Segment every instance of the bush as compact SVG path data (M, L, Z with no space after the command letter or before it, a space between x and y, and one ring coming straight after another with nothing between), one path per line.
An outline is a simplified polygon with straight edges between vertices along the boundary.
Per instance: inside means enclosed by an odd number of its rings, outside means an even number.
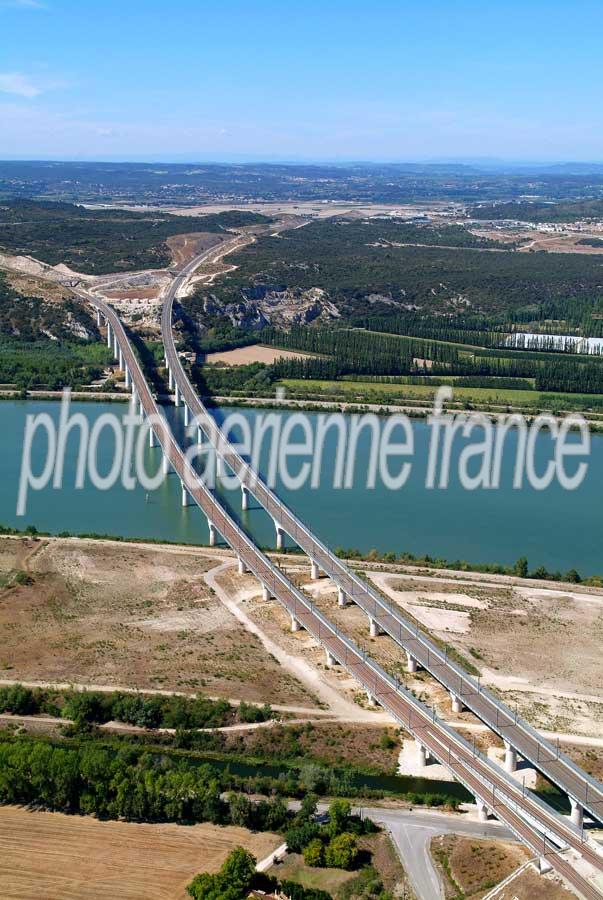
M323 843L319 837L316 837L307 844L303 850L303 855L304 861L308 866L319 867L323 866L325 862L325 849Z

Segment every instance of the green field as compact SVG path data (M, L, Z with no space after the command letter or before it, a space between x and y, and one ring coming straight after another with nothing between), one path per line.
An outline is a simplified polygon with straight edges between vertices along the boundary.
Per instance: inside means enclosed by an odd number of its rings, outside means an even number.
M357 397L362 402L379 402L386 394L393 398L432 401L438 388L427 385L375 383L359 381L340 381L293 379L284 379L279 383L297 393L325 394L324 399L343 396L350 400ZM531 390L524 390L490 387L455 387L453 397L460 401L478 404L490 403L540 407L549 407L553 405L563 408L595 408L603 405L603 395L599 394L548 393Z
M296 854L289 854L284 862L274 872L278 874L279 880L291 880L301 884L307 888L313 888L325 891L333 895L346 883L357 877L358 871L348 871L332 868L315 868L305 865L302 855Z

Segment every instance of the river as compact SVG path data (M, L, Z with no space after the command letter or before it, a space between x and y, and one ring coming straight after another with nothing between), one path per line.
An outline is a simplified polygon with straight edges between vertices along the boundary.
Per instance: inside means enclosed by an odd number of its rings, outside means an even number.
M456 442L452 447L450 484L446 490L425 487L430 431L425 421L412 421L414 444L413 468L406 484L398 490L389 490L378 476L373 490L365 487L371 452L368 432L361 435L354 458L354 480L349 490L332 487L336 460L335 433L326 434L319 490L306 486L296 491L278 487L278 494L332 547L427 554L451 560L463 559L475 563L512 564L519 556L527 556L531 568L541 565L552 571L575 567L583 575L603 573L599 541L603 494L603 437L593 436L586 478L578 489L569 492L556 483L541 491L528 487L515 491L512 484L518 436L510 434L505 445L499 489L464 490L455 472L464 441ZM86 479L82 488L75 488L78 447L75 434L67 443L62 490L51 485L28 494L26 515L17 517L17 501L26 415L45 413L58 422L61 405L54 401L4 401L0 405L0 524L21 529L34 524L39 531L102 534L204 544L208 541L208 528L201 512L195 506L181 507L179 481L172 473L158 489L148 492L140 485L129 491L120 484L101 492ZM252 501L247 512L241 513L239 491L219 489L225 501L261 546L274 546L274 527L269 517ZM90 424L107 412L123 414L126 404L73 402L71 411L82 413ZM115 441L107 428L99 434L98 456L105 471L110 467ZM542 433L535 442L534 457L537 468L543 469L551 455L551 439ZM32 471L43 470L47 442L38 434L32 445ZM160 449L144 449L149 471L160 464ZM181 413L167 407L168 418L182 430ZM266 411L244 409L241 414L251 423ZM260 459L263 473L267 472L271 458L267 448ZM318 414L308 413L310 424L316 429ZM292 413L284 410L278 413L285 423ZM220 418L233 410L217 410Z

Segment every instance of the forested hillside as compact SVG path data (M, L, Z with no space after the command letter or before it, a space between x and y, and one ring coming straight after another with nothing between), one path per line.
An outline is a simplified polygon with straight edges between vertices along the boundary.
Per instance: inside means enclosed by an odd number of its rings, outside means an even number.
M472 218L490 220L498 220L507 219L539 223L544 222L573 222L587 218L603 218L603 200L599 199L582 200L548 203L533 201L501 203L476 206L471 209L470 214Z
M438 228L375 219L358 221L318 221L277 238L267 236L229 257L237 269L224 276L210 289L222 304L249 304L266 292L303 291L318 287L343 316L350 319L379 315L384 322L405 312L459 319L479 317L498 320L554 318L579 320L603 313L603 269L600 258L573 254L520 253L512 250L500 250L494 242L487 244L458 227Z
M204 216L179 216L162 213L142 213L116 209L89 209L68 203L38 202L26 200L4 201L0 206L0 250L15 255L30 255L51 265L63 263L77 271L89 274L101 274L151 268L161 268L169 265L171 258L166 239L174 235L195 232L220 232L226 229L271 221L266 217L246 212L231 211Z

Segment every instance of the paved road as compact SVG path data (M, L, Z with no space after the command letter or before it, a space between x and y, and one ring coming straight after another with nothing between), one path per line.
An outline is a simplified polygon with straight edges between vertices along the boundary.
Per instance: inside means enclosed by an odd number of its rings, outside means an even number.
M365 808L364 812L372 819L387 829L399 853L414 890L419 900L441 900L444 896L439 878L429 850L430 843L433 837L440 834L460 834L493 839L515 840L514 835L500 824L495 822L482 824L463 817L422 811L388 810L377 808Z
M479 754L431 710L403 688L323 614L258 548L221 506L212 493L198 478L159 411L120 321L112 308L101 299L82 294L101 311L113 332L145 415L154 418L157 438L165 455L195 502L238 555L243 565L248 568L287 611L386 709L437 758L445 762L452 774L499 817L533 852L546 855L557 870L586 900L600 900L601 895L558 849L568 845L578 850L589 863L603 871L603 859L590 844L582 844L580 837L567 821L528 792L524 794L512 778Z

